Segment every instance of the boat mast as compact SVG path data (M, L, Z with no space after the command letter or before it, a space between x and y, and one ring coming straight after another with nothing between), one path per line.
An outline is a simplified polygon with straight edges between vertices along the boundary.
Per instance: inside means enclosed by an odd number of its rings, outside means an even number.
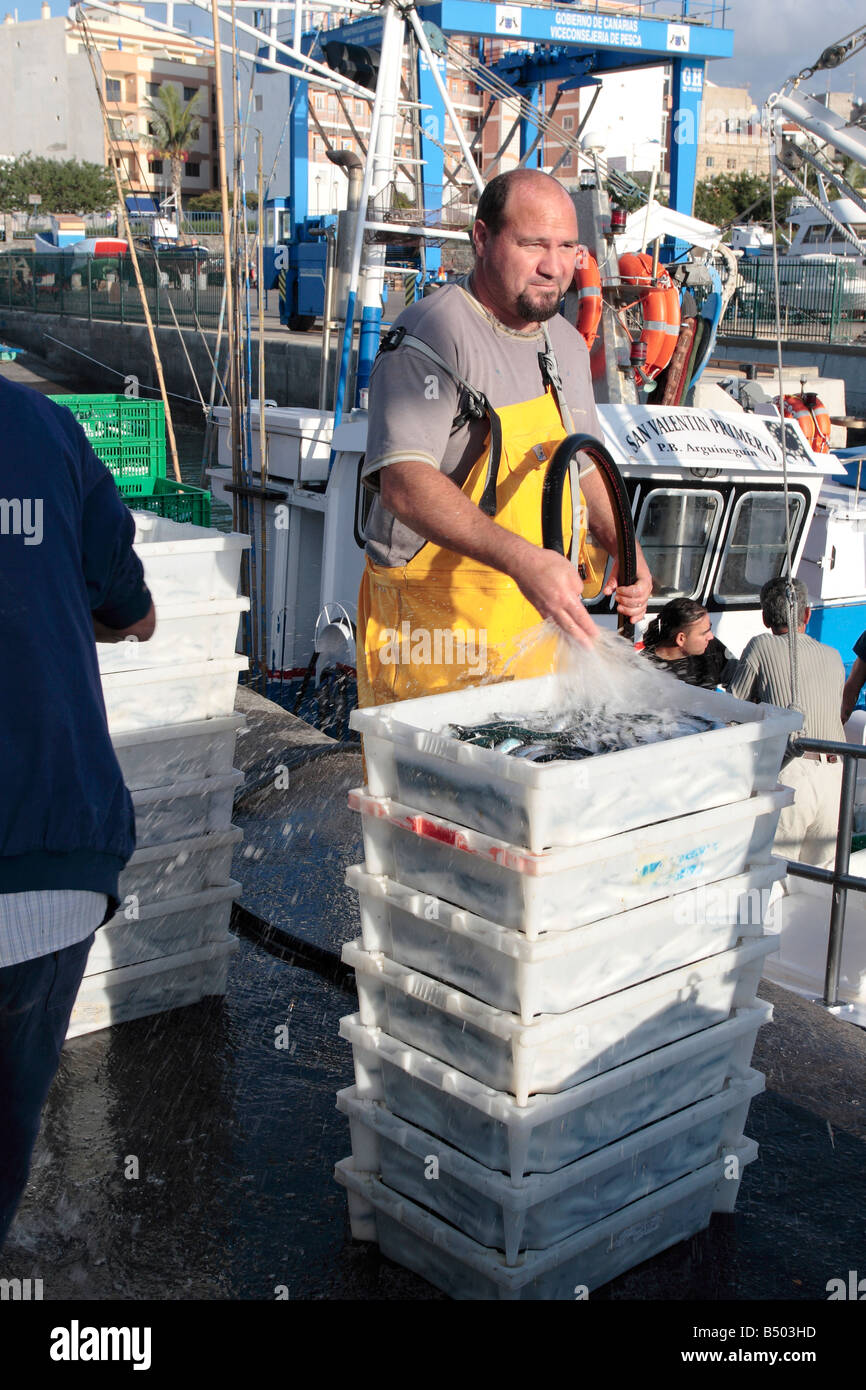
M214 69L219 180L221 200L224 268L224 287L227 333L228 369L228 400L230 413L232 476L236 488L241 482L241 453L240 420L237 408L237 357L235 339L234 303L232 276L231 226L229 211L224 104L219 27L220 22L218 0L212 0L212 17L215 59ZM238 525L238 493L232 492L233 527Z
M130 225L117 162L113 157L110 161L117 194L119 212L123 225L150 342L160 393L163 401L165 422L172 465L176 480L182 482L171 410L159 351L149 305ZM79 23L85 38L85 49L96 89L106 140L110 151L113 147L107 107L94 55L95 49L83 14L79 11Z

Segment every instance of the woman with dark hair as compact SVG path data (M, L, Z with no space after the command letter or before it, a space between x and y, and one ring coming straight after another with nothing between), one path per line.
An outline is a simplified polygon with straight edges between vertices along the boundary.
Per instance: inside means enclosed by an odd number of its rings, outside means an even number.
M686 683L708 689L726 684L736 667L736 659L712 633L708 612L701 604L689 599L676 599L669 602L649 625L644 635L644 653L655 666L670 673Z

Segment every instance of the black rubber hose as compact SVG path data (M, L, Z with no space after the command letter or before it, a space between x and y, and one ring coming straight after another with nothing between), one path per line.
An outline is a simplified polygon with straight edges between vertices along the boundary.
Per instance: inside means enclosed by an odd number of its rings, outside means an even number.
M605 445L593 436L572 434L561 442L549 463L543 486L542 501L542 538L544 547L565 555L562 526L562 503L565 481L575 454L584 453L596 464L611 502L616 527L618 556L618 582L625 587L637 581L636 539L633 520L623 477ZM634 638L634 625L620 614L618 626L620 633L627 638Z

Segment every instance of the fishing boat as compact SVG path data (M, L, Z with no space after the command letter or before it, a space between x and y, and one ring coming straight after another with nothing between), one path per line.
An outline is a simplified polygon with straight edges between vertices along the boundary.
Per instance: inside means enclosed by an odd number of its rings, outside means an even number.
M69 216L51 216L51 229L44 233L34 233L34 250L41 254L61 254L74 257L117 256L125 254L128 249L128 242L125 238L104 236L90 237L85 236L85 225L82 219Z
M736 373L713 379L707 371L724 307L744 279L716 229L655 205L618 219L607 190L608 170L593 150L573 193L583 244L599 266L605 307L591 347L591 366L604 441L623 474L636 531L656 580L649 615L675 596L695 599L708 608L716 635L737 655L763 628L759 600L762 583L791 567L807 584L813 609L809 633L837 649L849 670L856 638L866 629L865 507L858 481L866 449L847 449L838 429L821 442L798 427L786 402L840 384L798 380L793 371L761 382ZM305 692L315 691L314 717L331 731L345 734L356 657L355 628L369 495L359 481L367 444L364 387L350 410L338 387L334 410L306 411L251 402L248 470L252 533L274 538L266 582L256 599L266 643L263 656L270 692L296 709ZM827 215L808 201L796 214L797 236L780 262L780 314L803 299L803 272L843 276L838 299L856 310L866 287L858 246L864 214L856 196L830 203ZM677 249L666 267L682 301L693 294L693 336L677 381L635 365L633 345L645 338L641 300L621 272L623 256L657 247L664 237ZM781 981L815 998L822 994L827 895L819 911L815 896L790 894L789 922L808 917L810 949L803 955L801 925L787 932ZM841 992L848 1018L866 1020L866 914L852 913ZM238 481L231 464L229 411L217 411L218 455L210 474L215 495L230 500ZM828 123L817 129L866 162L866 136ZM616 614L599 587L585 602L601 626L614 627ZM263 485L259 441L261 415L267 419L270 497L254 495ZM371 140L382 184L394 159L390 136L383 145ZM376 271L375 257L367 262L366 306L375 301ZM577 322L577 298L569 294L563 310ZM848 236L835 240L835 222L843 223ZM359 283L360 257L356 257L352 285ZM811 129L822 118L810 110Z

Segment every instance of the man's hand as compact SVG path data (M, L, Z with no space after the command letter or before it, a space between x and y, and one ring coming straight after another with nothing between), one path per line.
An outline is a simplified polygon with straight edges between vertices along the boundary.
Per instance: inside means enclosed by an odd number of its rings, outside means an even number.
M546 618L551 618L568 634L588 646L598 630L581 602L582 582L576 569L562 555L543 549L510 532L486 516L454 483L428 464L419 461L393 463L382 470L380 496L383 506L418 534L431 541L498 570L512 578L530 603Z
M553 551L527 545L528 554L521 553L511 566L510 573L523 594L544 617L552 619L569 635L586 647L596 639L598 629L581 601L583 584L577 571L570 561Z
M150 608L146 615L135 623L124 629L110 629L93 616L92 621L95 640L100 643L118 643L129 638L142 642L146 642L152 637L156 627L156 616L154 606L152 602Z
M617 612L634 624L644 617L652 591L653 580L642 553L638 548L637 565L638 577L635 583L629 586L619 586L618 581L619 559L614 559L610 575L604 589L604 594L609 596L616 592L617 600Z

